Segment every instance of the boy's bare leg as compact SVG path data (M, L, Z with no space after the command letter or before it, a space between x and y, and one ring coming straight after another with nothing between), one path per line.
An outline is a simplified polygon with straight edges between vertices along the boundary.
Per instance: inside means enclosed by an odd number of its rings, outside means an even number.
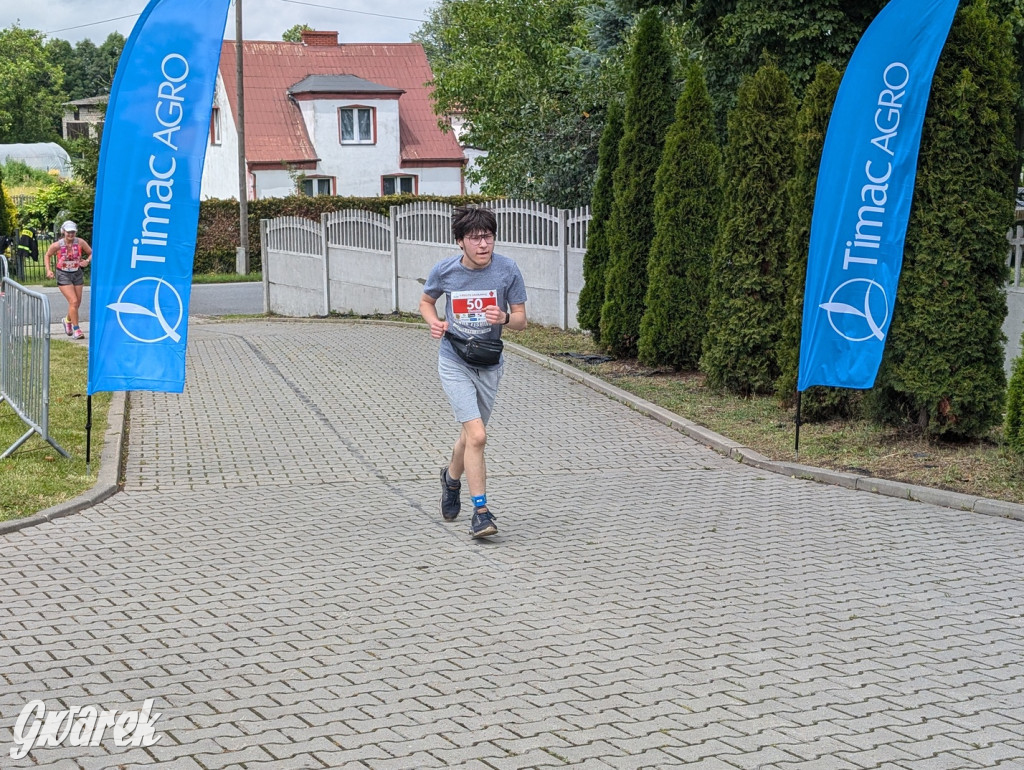
M448 472L452 479L458 479L465 473L471 496L477 496L486 494L486 466L484 452L486 441L486 429L482 420L478 418L464 423L459 438L454 446Z

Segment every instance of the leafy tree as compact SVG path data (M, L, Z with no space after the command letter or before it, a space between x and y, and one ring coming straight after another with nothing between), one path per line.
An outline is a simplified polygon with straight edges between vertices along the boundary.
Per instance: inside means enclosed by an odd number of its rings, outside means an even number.
M0 31L0 143L15 143L49 141L56 138L55 126L59 125L63 98L62 90L63 71L49 62L44 52L41 32L15 26Z
M796 118L795 145L795 172L789 190L790 219L787 235L789 257L786 269L787 298L778 357L781 374L775 387L785 403L791 403L796 391L806 275L812 215L820 162L827 128L841 79L840 73L829 64L819 64L815 78L805 92L803 102ZM801 404L803 417L811 421L851 415L856 399L849 389L813 386L804 393Z
M559 206L578 206L589 200L602 121L593 119L603 101L594 95L597 84L596 76L575 65L574 52L587 46L586 25L580 20L578 0L440 0L414 38L423 45L432 66L434 108L446 127L447 116L458 115L463 119L465 132L461 139L466 145L489 153L479 161L478 180L486 193L534 198Z
M64 84L68 101L74 101L95 96L109 94L120 56L126 42L124 37L114 31L98 48L90 39L84 39L72 46L67 41L57 38L48 40L45 45L46 58L53 66L61 68L64 72Z
M599 56L613 54L627 41L630 30L636 20L636 12L622 7L620 0L596 0L582 8L582 14L588 25L588 35L593 53Z
M9 199L4 186L4 176L2 170L0 170L0 236L8 236L13 234L14 212L8 208L8 203Z
M111 89L121 55L127 42L124 36L116 32L110 33L99 47L97 53L97 60L95 70L95 79L92 85L94 93L90 95L98 95L109 94Z
M305 31L310 31L314 29L307 24L303 23L294 25L285 31L282 35L282 41L289 42L298 43L302 42L302 33Z
M598 170L591 202L591 220L588 230L583 266L584 284L579 295L577 318L580 328L591 331L595 341L600 341L600 315L605 293L605 272L609 256L608 234L607 229L614 199L613 176L618 160L618 148L622 135L622 109L617 102L612 102L609 106L599 148Z
M610 255L606 270L605 299L600 316L600 335L602 344L617 357L636 356L648 282L647 265L654 232L654 184L667 129L672 120L673 82L670 51L664 40L662 20L657 9L651 9L641 15L628 66L628 83L618 161L613 176L614 201L608 228Z
M720 189L721 157L713 122L712 105L701 66L693 64L689 69L685 87L676 105L675 121L669 129L655 183L654 216L655 233L648 265L649 280L638 348L640 361L650 365L669 365L677 369L695 369L700 359L702 340L707 328L707 285L710 275L710 251L715 240L721 197Z
M880 415L887 420L912 419L927 434L954 438L982 436L1002 418L1005 381L1002 324L1006 314L1005 282L1006 228L1012 217L1015 178L1014 111L1020 93L1009 24L999 21L986 2L979 0L959 10L937 67L923 131L914 200L908 227L900 287L877 387Z
M1010 26L1014 43L1014 60L1019 63L1024 61L1024 4L1019 0L989 0L988 6L993 12L996 18L1004 20ZM1024 67L1018 67L1018 96L1015 113L1017 158L1014 179L1021 179L1021 166L1024 161Z
M72 57L64 64L65 78L64 84L67 91L69 101L77 100L97 95L94 86L100 66L98 50L95 44L89 39L82 39L75 44Z
M64 74L64 81L62 85L66 89L70 87L68 83L69 77L74 78L79 75L77 66L75 50L71 43L66 40L58 38L50 38L43 44L43 49L46 60L52 67L61 69ZM65 94L69 99L81 97L72 97L66 93Z
M70 154L71 162L75 177L81 183L95 187L97 181L100 146L100 137L82 137L67 142L67 148Z
M712 388L723 388L745 395L771 392L780 373L778 355L786 304L783 272L789 259L786 238L788 205L787 192L793 173L793 138L797 103L787 77L778 65L770 61L741 84L736 106L728 116L728 137L723 166L723 209L713 253L708 328L701 365Z
M56 233L62 220L69 219L75 221L79 228L79 234L91 243L95 188L75 180L69 180L58 182L40 190L33 199L22 207L20 218L23 224L38 230Z
M690 21L693 41L702 53L707 66L709 86L720 124L734 103L741 79L750 75L760 67L762 53L767 51L789 77L796 93L800 95L811 80L819 63L828 63L842 70L865 29L887 0L703 0L685 2L685 16Z

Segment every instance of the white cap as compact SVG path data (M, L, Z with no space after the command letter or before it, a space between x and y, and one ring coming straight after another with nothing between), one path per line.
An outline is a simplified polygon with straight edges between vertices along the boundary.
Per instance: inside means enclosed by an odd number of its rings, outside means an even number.
M62 232L77 232L77 225L73 221L67 220L62 224L61 229Z

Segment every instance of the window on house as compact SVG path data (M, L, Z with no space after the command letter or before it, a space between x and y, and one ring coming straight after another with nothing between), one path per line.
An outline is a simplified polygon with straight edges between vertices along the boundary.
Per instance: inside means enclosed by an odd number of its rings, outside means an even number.
M301 180L299 186L300 193L307 196L328 195L332 195L332 185L333 179L326 177L308 177Z
M89 123L82 121L70 121L66 123L65 139L70 139L87 138L89 135Z
M362 107L346 107L339 109L340 130L342 143L371 143L375 141L373 129L374 125L374 108Z
M220 145L222 142L222 134L220 108L214 106L211 113L210 134L210 140L212 145Z
M407 176L393 175L383 177L383 195L408 194L416 194L415 176Z

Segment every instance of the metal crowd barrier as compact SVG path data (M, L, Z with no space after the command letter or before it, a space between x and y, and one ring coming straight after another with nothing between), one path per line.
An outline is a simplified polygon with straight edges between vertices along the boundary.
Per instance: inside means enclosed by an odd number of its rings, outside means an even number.
M48 434L49 400L50 311L47 296L30 290L9 278L6 259L0 254L2 274L0 282L0 404L7 402L29 427L28 431L0 455L0 459L6 458L36 432L65 458L71 456Z

